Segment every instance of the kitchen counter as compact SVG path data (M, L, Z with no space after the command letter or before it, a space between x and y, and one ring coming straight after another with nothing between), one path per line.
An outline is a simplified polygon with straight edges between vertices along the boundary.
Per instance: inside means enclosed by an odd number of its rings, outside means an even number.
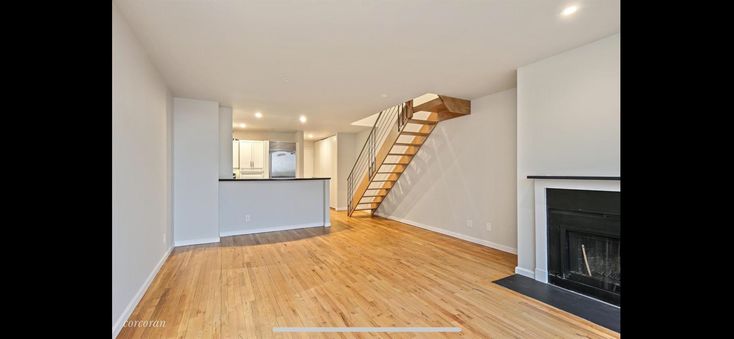
M283 179L219 179L219 229L220 237L247 234L269 232L312 227L330 227L329 200L329 192L330 178L285 178Z

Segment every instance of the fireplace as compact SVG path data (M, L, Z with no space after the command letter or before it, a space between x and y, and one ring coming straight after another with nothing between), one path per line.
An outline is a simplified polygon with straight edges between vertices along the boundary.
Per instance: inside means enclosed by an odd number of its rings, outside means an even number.
M620 228L620 192L567 189L547 188L546 193L548 250L547 251L548 279L549 283L599 299L615 305L619 305L621 293Z

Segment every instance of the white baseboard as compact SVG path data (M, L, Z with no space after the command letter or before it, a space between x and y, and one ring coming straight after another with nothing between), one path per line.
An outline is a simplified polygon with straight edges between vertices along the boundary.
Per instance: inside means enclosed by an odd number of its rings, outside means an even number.
M212 238L206 238L187 240L174 241L174 246L176 247L194 245L204 244L211 243L216 243L220 242L220 238L218 237L214 237Z
M385 218L394 220L403 223L446 235L474 243L506 252L517 254L516 248L500 244L466 235L436 227L405 219L397 217L384 215L378 212L375 215Z
M346 205L345 207L338 207L334 209L337 211L346 211L347 209Z
M540 269L535 268L535 280L545 283L548 283L548 276L547 271Z
M240 235L248 234L263 233L269 232L291 230L296 229L316 227L326 227L331 225L325 225L322 223L307 223L305 224L278 226L258 228L242 230L220 232L220 237Z
M524 269L526 268L516 267L515 269L515 273L521 275L534 279L535 279L535 275L532 270Z
M120 332L123 326L130 316L133 311L140 301L162 266L169 256L173 248L171 246L164 254L149 275L143 284L129 303L112 328L112 338L114 339Z

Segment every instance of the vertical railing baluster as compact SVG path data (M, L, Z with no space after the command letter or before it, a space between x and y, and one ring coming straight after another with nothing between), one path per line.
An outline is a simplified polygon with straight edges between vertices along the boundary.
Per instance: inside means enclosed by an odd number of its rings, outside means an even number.
M370 165L370 179L375 172L375 134L373 133L370 137L370 151L369 155L370 155L369 159Z
M403 127L403 116L404 115L400 114L402 112L398 112L398 131L400 131ZM402 106L401 107L402 109Z
M376 138L376 134L374 134L372 138L373 139L372 144L372 154L373 172L373 176L376 171L377 171L376 164L376 142L377 142Z
M374 159L374 138L375 134L371 132L370 137L369 152L369 156L368 160L370 165L370 169L369 176L371 178L374 172L374 168L375 164Z

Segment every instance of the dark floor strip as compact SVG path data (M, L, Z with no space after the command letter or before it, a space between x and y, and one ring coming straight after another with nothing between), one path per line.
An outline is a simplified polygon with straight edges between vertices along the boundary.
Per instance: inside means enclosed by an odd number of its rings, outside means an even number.
M620 332L620 308L615 307L597 300L574 293L552 285L543 283L527 277L516 274L493 282L497 284L555 307L617 332Z

